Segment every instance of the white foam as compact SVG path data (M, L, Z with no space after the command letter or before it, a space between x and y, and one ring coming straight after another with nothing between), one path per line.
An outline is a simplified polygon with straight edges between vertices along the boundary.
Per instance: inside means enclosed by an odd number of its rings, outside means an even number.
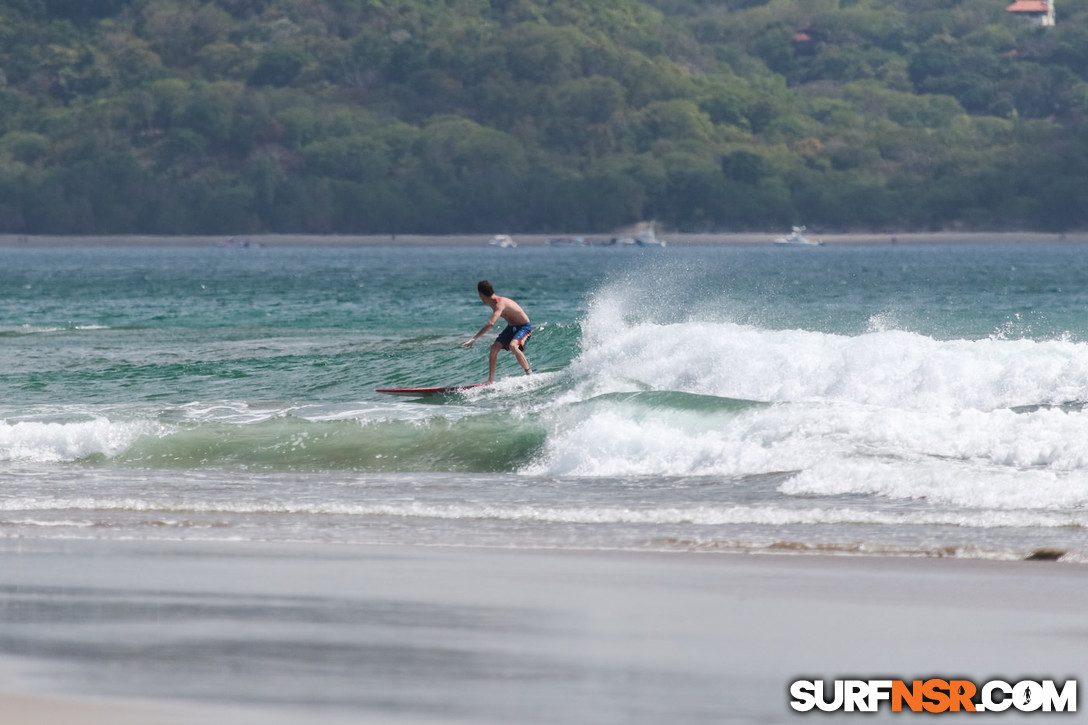
M1049 512L1037 511L946 511L936 508L909 511L867 510L848 506L834 507L786 507L769 505L677 506L637 508L630 507L503 505L480 503L455 503L447 504L416 502L366 503L237 500L233 501L180 501L127 498L121 499L79 497L50 499L22 498L0 501L0 512L125 512L171 516L171 526L191 525L176 518L185 514L231 514L421 518L470 521L487 520L530 523L672 525L718 526L727 525L835 525L839 524L949 526L974 528L1013 527L1088 527L1088 511ZM48 522L40 525L58 526L67 524ZM89 526L84 519L75 525Z
M878 316L863 335L849 336L802 330L771 330L714 320L663 323L632 318L621 297L599 296L585 322L585 348L568 370L574 384L544 416L552 431L541 457L524 468L526 474L591 476L740 476L786 471L802 472L781 489L789 495L865 494L998 510L1049 510L1088 506L1088 412L1045 406L1088 399L1088 345L1064 339L1048 341L994 339L942 340L892 328L889 316ZM589 407L568 405L610 392L650 389L774 403L729 413L655 409L650 413L621 401ZM1027 405L1032 412L1015 412L1010 408Z
M26 324L13 327L0 327L0 333L13 334L23 334L27 335L36 334L42 334L72 331L91 331L106 330L113 329L108 326L102 325L81 325L59 326L37 326Z
M152 431L154 426L145 422L116 422L104 417L97 417L91 420L68 422L21 421L17 422L0 421L0 461L59 462L79 460L95 454L113 456L129 447L139 436Z
M851 337L803 330L767 330L727 322L637 323L626 327L617 321L613 327L595 318L587 324L586 347L571 369L579 378L599 384L623 379L659 389L764 401L833 400L912 409L943 407L989 410L1027 404L1068 402L1088 397L1088 345L1064 340L1045 341L988 339L941 341L911 332L882 330ZM603 317L610 320L616 314L609 309Z
M1042 469L1017 470L933 461L919 462L900 462L849 460L837 460L819 463L783 484L779 491L791 495L873 494L894 499L924 499L932 504L990 510L995 514L1014 511L1084 511L1088 504L1088 472L1065 473Z
M524 469L525 473L545 475L608 476L718 476L730 478L785 471L802 472L782 490L794 495L861 493L900 498L923 498L967 507L1008 508L1059 508L1088 505L1088 415L1043 409L1026 415L1007 411L949 410L907 411L846 403L808 403L752 408L736 414L706 414L688 411L634 411L620 403L602 406L589 415L556 413L542 456Z

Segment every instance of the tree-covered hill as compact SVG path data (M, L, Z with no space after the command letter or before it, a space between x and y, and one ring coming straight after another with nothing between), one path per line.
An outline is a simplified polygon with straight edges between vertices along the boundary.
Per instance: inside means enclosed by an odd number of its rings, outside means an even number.
M796 222L829 229L1027 228L1057 230L1088 226L1088 0L1058 0L1056 27L1032 27L1007 12L1003 0L168 0L0 0L0 233L387 233L603 231L646 218L682 230L778 229Z

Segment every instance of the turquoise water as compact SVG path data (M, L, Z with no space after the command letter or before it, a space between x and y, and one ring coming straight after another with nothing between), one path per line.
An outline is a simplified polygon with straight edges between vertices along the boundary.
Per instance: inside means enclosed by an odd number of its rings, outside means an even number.
M1088 256L1078 246L898 246L798 248L735 246L634 250L610 248L81 248L0 250L0 536L11 538L149 538L754 551L830 551L1012 558L1046 546L1067 550L1074 562L1088 555L1088 414ZM497 385L442 400L404 399L375 393L379 387L467 384L486 378L486 339L470 350L460 348L490 314L474 292L483 277L527 308L535 328L527 351L536 374L526 378L510 354L501 354Z

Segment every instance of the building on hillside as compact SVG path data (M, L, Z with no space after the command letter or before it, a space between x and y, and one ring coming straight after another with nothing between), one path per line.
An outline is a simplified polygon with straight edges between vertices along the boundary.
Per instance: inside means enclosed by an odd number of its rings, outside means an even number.
M819 36L817 31L810 27L796 31L792 39L792 47L796 55L814 55L817 50L819 42Z
M1055 23L1054 0L1017 0L1007 7L1007 11L1026 20L1032 24L1042 26L1053 26Z

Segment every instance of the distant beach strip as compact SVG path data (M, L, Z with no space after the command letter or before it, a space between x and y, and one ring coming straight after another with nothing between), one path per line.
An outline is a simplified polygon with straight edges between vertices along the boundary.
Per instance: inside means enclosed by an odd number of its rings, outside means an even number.
M31 248L112 246L119 247L204 247L249 248L272 247L361 247L384 246L415 247L486 247L491 236L486 234L414 235L381 234L377 235L337 235L281 234L183 236L131 235L34 235L0 234L0 247L27 247ZM922 245L1051 244L1088 244L1088 233L1003 232L859 233L816 234L825 245L880 245L889 244ZM738 245L773 245L776 232L701 233L662 233L658 234L671 245L694 246ZM549 246L556 234L512 234L518 246L533 247ZM610 234L584 234L585 246L607 246L612 238Z

